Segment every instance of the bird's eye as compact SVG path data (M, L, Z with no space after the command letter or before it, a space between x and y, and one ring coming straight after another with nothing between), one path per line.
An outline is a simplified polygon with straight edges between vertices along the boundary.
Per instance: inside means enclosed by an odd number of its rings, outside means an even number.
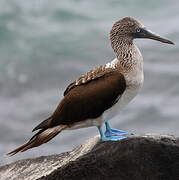
M138 28L136 30L137 33L141 32L141 30L142 29Z

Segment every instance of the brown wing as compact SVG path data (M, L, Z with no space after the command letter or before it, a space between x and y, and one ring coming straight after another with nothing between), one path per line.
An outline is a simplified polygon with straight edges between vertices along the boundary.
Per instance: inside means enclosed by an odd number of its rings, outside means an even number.
M89 81L86 77L86 84L82 79L78 82L82 82L80 84L76 85L71 85L66 91L65 96L53 114L51 118L51 126L55 126L61 124L70 125L76 122L82 121L88 119L96 118L102 115L102 113L116 103L118 97L122 95L126 87L126 83L123 75L115 71L111 71L111 72L104 74L97 78L92 80L90 79Z
M109 68L107 69L105 68L105 64L104 66L99 66L83 75L75 81L68 86L64 92L64 96L71 90L75 87L80 85L85 84L95 79L97 79L104 75L105 73L113 71L114 70Z

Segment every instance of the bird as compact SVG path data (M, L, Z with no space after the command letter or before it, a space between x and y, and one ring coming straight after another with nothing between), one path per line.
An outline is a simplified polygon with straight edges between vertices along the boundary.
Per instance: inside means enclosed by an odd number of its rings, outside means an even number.
M7 155L11 156L19 152L23 152L27 150L41 145L49 141L62 131L95 126L97 127L102 141L118 141L127 138L128 132L111 128L109 121L111 119L115 116L137 95L142 86L144 81L143 62L143 58L138 48L134 42L134 39L141 38L147 38L174 45L173 42L154 33L149 30L141 23L137 20L131 17L124 17L113 24L109 34L111 45L115 55L115 59L108 63L97 67L82 75L68 86L64 92L64 96L51 116L42 122L31 131L39 131L26 143L7 154ZM103 126L105 124L105 131L104 133Z

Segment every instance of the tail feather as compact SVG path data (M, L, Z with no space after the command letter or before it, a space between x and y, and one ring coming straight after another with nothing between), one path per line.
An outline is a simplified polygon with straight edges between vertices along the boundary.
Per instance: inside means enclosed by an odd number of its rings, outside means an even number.
M32 131L33 132L39 129L45 129L49 127L52 119L50 116L49 118L45 120L35 127Z
M19 152L23 152L31 148L33 148L41 145L42 144L43 144L49 141L68 126L64 125L59 125L57 126L43 130L41 130L34 135L28 142L12 151L7 154L7 155L12 156Z

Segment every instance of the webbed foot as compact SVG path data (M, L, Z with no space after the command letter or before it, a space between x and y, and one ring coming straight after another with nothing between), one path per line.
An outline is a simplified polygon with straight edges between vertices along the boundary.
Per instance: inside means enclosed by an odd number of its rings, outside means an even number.
M131 133L129 133L125 131L114 129L106 129L105 134L104 132L105 136L109 137L110 136L118 136L130 134Z

